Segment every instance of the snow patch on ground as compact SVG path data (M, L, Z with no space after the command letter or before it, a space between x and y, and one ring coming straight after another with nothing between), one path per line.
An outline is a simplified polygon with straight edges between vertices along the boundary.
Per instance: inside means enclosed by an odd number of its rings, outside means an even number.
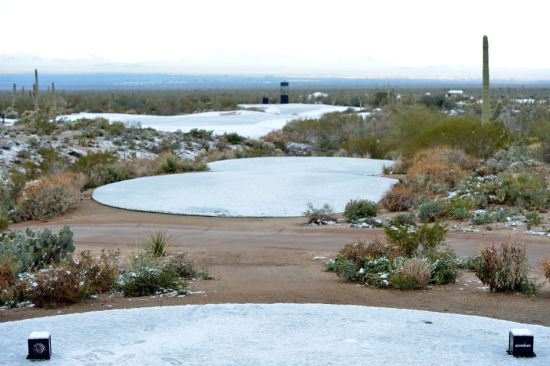
M341 112L354 107L324 105L320 104L293 104L275 105L253 104L243 104L238 106L246 110L204 112L186 115L166 116L144 115L113 113L82 113L59 116L58 120L74 121L84 118L90 119L97 118L104 118L112 122L122 122L129 126L140 126L144 128L152 128L157 130L173 132L179 130L187 132L195 128L199 129L212 130L218 135L235 132L240 135L252 138L258 138L276 129L280 129L287 123L294 119L320 118L323 114L333 112Z
M337 212L343 212L346 204L351 199L366 199L378 202L397 180L377 176L385 165L392 165L392 161L371 159L320 157L272 157L268 158L236 159L219 161L209 164L211 171L207 172L169 175L139 178L110 184L100 187L94 191L93 198L100 203L115 207L143 211L207 216L258 217L293 217L302 216L309 201L316 207L320 207L327 202Z
M221 304L127 309L65 315L0 323L0 334L9 335L0 338L0 365L27 365L27 337L34 330L51 332L53 353L48 365L71 365L90 364L113 365L321 365L335 364L358 365L362 364L383 365L514 365L525 363L532 365L550 365L550 349L544 346L550 342L550 328L480 317L411 310L342 305L310 304ZM534 334L536 358L526 360L513 358L506 353L509 331L516 328L527 328Z

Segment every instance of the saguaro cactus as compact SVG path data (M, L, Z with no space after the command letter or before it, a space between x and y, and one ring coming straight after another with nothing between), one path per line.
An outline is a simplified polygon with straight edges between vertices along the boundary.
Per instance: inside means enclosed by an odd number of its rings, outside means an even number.
M489 66L488 43L488 39L485 34L483 37L483 87L482 96L483 100L482 109L482 125L486 124L489 120L490 116L490 101L489 78Z
M38 78L37 69L35 69L35 82L33 86L34 96L34 108L35 112L38 112L39 105L38 100L38 93L39 89L38 82Z
M55 84L56 83L52 82L52 108L53 118L53 122L56 123L56 101L55 88Z
M12 106L11 106L14 110L16 103L16 83L14 83L13 86L12 102Z

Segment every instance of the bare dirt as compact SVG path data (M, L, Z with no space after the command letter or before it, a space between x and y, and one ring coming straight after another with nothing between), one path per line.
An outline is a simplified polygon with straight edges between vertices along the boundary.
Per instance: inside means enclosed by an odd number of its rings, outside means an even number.
M73 211L47 222L33 222L12 227L19 229L29 226L34 228L58 230L64 225L71 225L77 249L98 252L104 248L118 248L127 256L140 250L147 235L158 230L166 230L171 244L168 252L186 252L200 265L205 265L216 280L192 282L191 288L195 293L182 297L158 297L125 298L117 294L109 294L77 304L52 309L22 308L0 311L0 322L59 314L136 307L218 303L312 303L347 304L402 308L482 316L550 326L550 285L545 281L537 262L550 254L550 237L524 234L524 229L514 231L510 227L494 226L481 232L467 232L449 231L446 242L461 256L478 254L481 248L506 241L526 243L532 275L545 283L534 301L523 294L489 293L471 272L464 272L456 284L438 286L422 291L385 290L365 287L342 279L331 273L324 271L323 260L312 260L317 256L331 257L335 255L346 242L358 238L384 237L382 230L349 228L344 224L340 226L313 227L305 225L306 218L227 218L172 215L129 211L106 207L86 198Z

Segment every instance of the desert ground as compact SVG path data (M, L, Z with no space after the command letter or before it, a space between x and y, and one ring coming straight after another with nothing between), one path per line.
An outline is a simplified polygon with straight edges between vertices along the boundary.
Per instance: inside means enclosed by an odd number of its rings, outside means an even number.
M0 311L0 322L59 314L126 308L191 304L240 303L310 303L345 304L414 309L472 315L550 326L550 285L546 282L535 299L519 294L491 293L478 281L474 273L465 271L455 284L434 287L423 291L385 290L365 287L338 277L333 273L324 271L323 260L314 257L333 257L347 242L357 238L365 239L385 236L383 230L350 228L346 224L317 227L306 225L306 218L234 218L173 215L132 211L113 208L102 205L86 197L77 208L59 217L46 221L13 225L12 229L22 229L28 226L38 229L48 228L55 231L68 224L74 233L76 249L98 252L102 249L120 249L123 256L127 256L140 250L147 235L158 230L166 230L170 240L169 252L186 252L199 265L204 265L216 279L197 281L191 284L192 294L182 297L161 296L136 298L127 298L117 294L108 294L77 304L50 309L20 308ZM524 234L524 230L513 231L510 227L485 227L479 232L465 232L450 230L445 243L452 246L459 256L475 255L483 247L505 241L525 243L532 275L544 282L543 271L535 264L550 253L550 237Z

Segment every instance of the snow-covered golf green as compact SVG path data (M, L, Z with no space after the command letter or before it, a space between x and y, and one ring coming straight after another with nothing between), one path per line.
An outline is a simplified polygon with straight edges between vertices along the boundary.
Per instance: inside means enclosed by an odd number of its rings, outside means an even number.
M142 211L178 214L212 216L251 217L291 217L302 216L308 202L319 208L327 202L337 212L343 212L346 204L351 199L364 199L378 202L397 180L380 177L383 166L392 164L392 161L354 158L312 157L272 157L266 158L238 159L218 161L209 164L210 172L178 174L139 178L106 185L94 190L93 199L105 205L121 208Z
M52 357L47 365L267 365L481 365L550 365L550 328L480 317L412 310L343 305L309 304L220 304L126 309L64 315L0 323L0 365L27 365L27 338L32 331L50 331L52 338ZM517 359L507 354L508 331L515 328L528 328L535 336L535 359Z

